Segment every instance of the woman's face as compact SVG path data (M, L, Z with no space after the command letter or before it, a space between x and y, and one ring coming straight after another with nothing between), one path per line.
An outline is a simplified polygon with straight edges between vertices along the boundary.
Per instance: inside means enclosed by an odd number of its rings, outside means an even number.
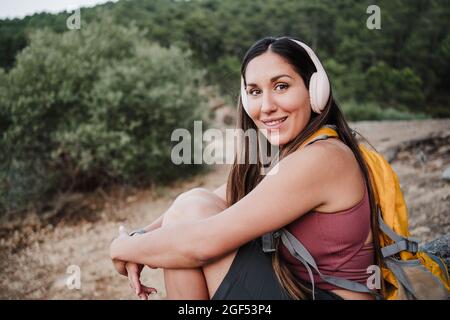
M301 77L286 60L279 55L269 51L256 57L249 62L246 69L245 76L247 87L246 87L249 115L259 129L267 129L262 131L271 144L278 145L283 145L294 139L306 126L309 121L311 115L311 111L309 93Z

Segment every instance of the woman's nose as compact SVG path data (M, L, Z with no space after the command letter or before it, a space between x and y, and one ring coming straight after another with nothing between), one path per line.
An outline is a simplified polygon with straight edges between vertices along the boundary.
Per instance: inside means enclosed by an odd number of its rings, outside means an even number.
M275 104L273 99L272 98L271 93L265 93L264 95L263 93L261 108L261 112L268 113L275 111L277 109L276 104Z

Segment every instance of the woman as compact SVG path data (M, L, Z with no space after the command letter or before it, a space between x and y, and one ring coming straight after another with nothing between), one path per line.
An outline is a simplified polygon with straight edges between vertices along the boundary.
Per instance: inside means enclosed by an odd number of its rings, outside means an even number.
M241 66L242 84L241 95L238 106L238 129L260 129L269 143L280 146L280 156L274 174L261 175L261 163L238 163L236 159L226 183L216 190L194 189L180 195L165 214L139 234L130 237L123 234L110 245L111 257L118 272L129 277L131 285L143 300L153 290L142 285L138 279L143 265L163 268L167 295L171 299L302 299L311 297L311 284L306 270L277 239L275 253L263 253L259 237L267 233L285 227L306 246L314 257L322 274L339 276L364 284L370 275L366 271L368 266L379 263L378 225L374 213L374 200L367 169L356 142L339 108L333 98L325 71L313 51L297 39L284 37L280 38L265 38L255 43L245 55ZM372 295L342 289L314 277L316 284L315 299L372 299ZM340 138L321 140L300 149L305 140L324 125L335 125ZM249 152L249 146L245 143L245 151Z

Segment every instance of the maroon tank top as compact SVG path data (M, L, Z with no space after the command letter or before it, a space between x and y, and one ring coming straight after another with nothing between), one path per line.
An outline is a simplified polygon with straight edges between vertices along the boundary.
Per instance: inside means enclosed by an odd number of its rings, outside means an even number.
M368 267L375 264L373 243L363 245L369 235L371 223L370 218L370 206L367 188L365 185L364 196L358 204L348 209L332 213L323 213L316 211L311 211L289 224L286 228L304 245L314 258L320 272L325 275L330 275L343 278L361 283L365 285L368 277L372 274L367 272ZM300 280L307 283L311 282L308 272L302 263L292 256L284 245L280 243L280 255L295 276ZM315 271L313 271L315 286L325 290L341 289L322 280Z

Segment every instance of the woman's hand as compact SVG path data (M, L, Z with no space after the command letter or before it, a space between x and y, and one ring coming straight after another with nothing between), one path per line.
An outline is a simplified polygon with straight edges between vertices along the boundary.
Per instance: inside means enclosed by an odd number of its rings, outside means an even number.
M151 288L144 285L140 282L140 274L144 266L145 265L114 259L112 261L116 271L120 274L128 277L131 287L139 298L143 300L147 300L149 294L158 292L155 288ZM126 232L124 227L120 225L119 230L119 235L114 241L124 238L129 237L128 233Z
M112 264L113 262L114 267L118 273L124 276L127 276L126 263L126 261L119 260L115 259L112 259ZM113 242L117 240L128 236L126 232L124 227L121 225L119 228L119 235L115 240L114 238Z
M157 290L155 288L151 288L146 286L141 283L140 278L140 274L144 266L145 265L138 264L131 262L127 262L125 267L128 275L129 283L130 281L130 286L135 292L138 297L143 300L147 300L148 299L148 295L152 293L157 293Z

